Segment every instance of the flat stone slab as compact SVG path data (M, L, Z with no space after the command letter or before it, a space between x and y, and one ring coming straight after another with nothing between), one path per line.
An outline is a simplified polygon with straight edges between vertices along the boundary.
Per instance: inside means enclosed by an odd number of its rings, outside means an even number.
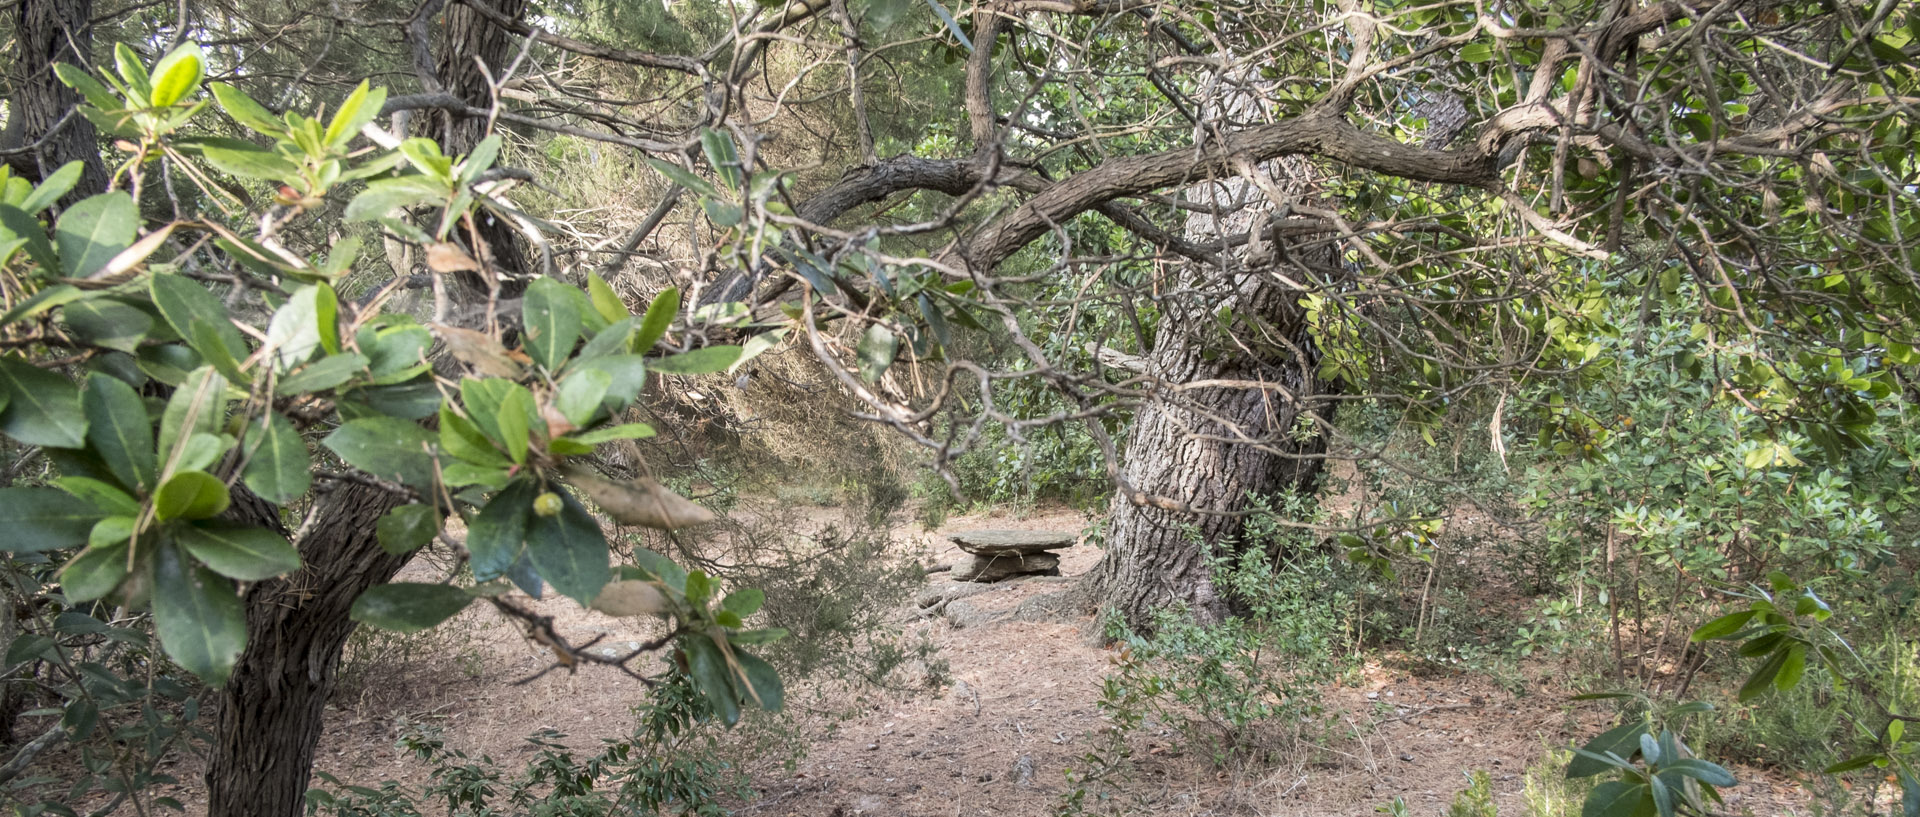
M978 555L1019 554L1037 554L1073 546L1078 540L1078 533L1028 530L989 529L950 533L946 537L966 552Z

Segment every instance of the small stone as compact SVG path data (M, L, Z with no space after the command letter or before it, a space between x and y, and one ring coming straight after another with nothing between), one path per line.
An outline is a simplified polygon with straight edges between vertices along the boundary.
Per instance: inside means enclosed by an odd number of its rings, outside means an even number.
M1400 760L1406 762L1410 762L1414 760L1414 757L1410 754L1401 754L1399 757Z

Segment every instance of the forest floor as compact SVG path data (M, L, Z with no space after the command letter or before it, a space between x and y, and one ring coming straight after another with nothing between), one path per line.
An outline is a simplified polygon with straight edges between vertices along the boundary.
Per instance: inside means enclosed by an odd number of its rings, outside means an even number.
M1116 653L1091 639L1092 617L1072 613L1036 615L1030 600L1058 592L1098 560L1100 551L1084 544L1062 551L1062 576L1006 581L949 604L943 616L923 616L910 607L898 613L904 634L936 643L950 681L941 690L868 695L850 715L844 701L818 701L822 690L791 689L790 708L823 703L840 717L800 719L805 758L749 758L756 797L738 806L736 814L847 817L854 815L1052 815L1073 787L1067 778L1108 727L1096 704ZM1481 674L1464 672L1422 677L1373 660L1320 689L1329 715L1312 747L1277 762L1219 767L1167 725L1150 720L1135 733L1126 774L1090 791L1089 813L1189 815L1369 815L1399 795L1416 815L1442 815L1471 770L1488 771L1501 814L1522 815L1526 770L1546 752L1609 727L1606 703L1570 704L1555 660L1524 663L1521 682L1500 686ZM331 704L316 768L346 784L377 786L386 779L419 785L429 770L395 743L407 723L434 724L453 748L516 769L537 750L525 737L543 729L566 733L565 744L591 755L603 740L629 734L644 686L603 666L513 684L549 665L552 655L479 606L449 624L432 648L378 662L353 696ZM1726 815L1806 813L1807 796L1793 783L1757 770L1735 769L1743 784L1726 791ZM559 599L532 603L564 632L606 634L612 642L645 639L649 634ZM1053 510L1017 517L978 515L950 518L940 532L996 527L1079 532L1087 520L1076 512ZM198 770L189 759L170 771L184 782L171 793L199 814ZM951 563L962 555L941 537L919 530L900 532L925 544L937 563Z

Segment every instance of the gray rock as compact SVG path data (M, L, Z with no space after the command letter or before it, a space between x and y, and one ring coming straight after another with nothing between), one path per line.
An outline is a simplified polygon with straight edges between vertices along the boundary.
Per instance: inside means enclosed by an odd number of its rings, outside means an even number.
M953 577L956 581L993 582L1013 576L1028 575L1059 575L1059 556L1044 552L1028 554L1006 552L992 555L975 555L971 563L957 567L953 570Z

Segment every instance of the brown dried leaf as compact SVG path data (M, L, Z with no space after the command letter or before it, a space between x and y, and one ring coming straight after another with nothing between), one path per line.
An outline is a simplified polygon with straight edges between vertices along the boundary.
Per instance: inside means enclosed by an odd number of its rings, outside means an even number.
M458 246L450 243L437 243L429 245L426 249L426 262L429 268L435 272L446 273L461 271L480 271L482 266Z
M591 604L592 608L608 615L619 617L647 615L666 615L669 611L668 601L663 593L650 582L637 580L623 580L606 584Z
M567 470L571 483L582 490L597 504L617 521L623 524L668 530L711 522L716 518L711 511L670 491L652 479L644 477L624 482L610 481L577 468Z
M550 401L540 406L540 415L547 425L547 435L549 439L558 438L578 428L556 409Z
M432 327L454 357L469 366L479 375L509 378L517 378L521 372L521 367L515 363L501 344L491 336L477 331L439 324Z

